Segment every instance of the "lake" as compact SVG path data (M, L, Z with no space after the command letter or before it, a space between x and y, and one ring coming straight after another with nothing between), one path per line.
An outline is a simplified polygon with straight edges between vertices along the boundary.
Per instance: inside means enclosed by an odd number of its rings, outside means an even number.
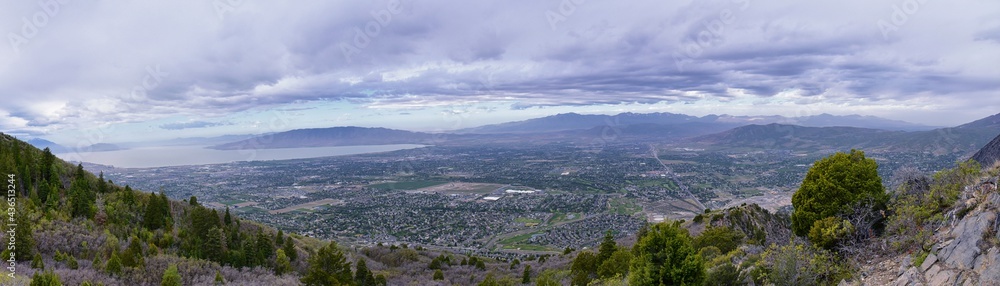
M148 147L114 151L98 152L76 152L55 154L61 159L74 162L86 162L125 168L142 168L172 166L217 164L244 161L260 161L298 159L383 152L426 147L426 145L410 144L347 146L296 148L264 149L232 150L222 150L208 149L203 146L188 146Z

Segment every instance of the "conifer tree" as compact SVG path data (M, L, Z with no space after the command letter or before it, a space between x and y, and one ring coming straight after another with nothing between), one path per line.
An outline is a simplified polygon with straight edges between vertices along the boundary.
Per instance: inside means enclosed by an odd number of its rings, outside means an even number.
M316 254L310 257L308 270L306 274L300 281L306 285L349 285L352 281L352 275L349 263L346 260L345 256L336 243L331 241L329 244L319 249Z
M172 264L165 271L162 278L161 286L181 286L181 277L178 270L176 265Z

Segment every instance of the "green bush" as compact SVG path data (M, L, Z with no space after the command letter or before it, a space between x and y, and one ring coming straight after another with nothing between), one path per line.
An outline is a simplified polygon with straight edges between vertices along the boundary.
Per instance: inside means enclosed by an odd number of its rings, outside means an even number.
M794 210L791 216L793 232L799 236L806 236L816 221L824 219L828 217L851 213L856 205L863 202L871 203L871 207L876 211L884 210L888 199L877 170L879 165L872 159L866 158L863 151L853 150L848 154L840 152L820 160L809 170L800 187L791 198Z
M839 244L838 243L849 235L854 232L854 228L849 221L840 219L836 217L828 217L821 220L817 220L811 228L808 235L809 241L813 243L815 246L826 249L832 249Z
M639 237L637 242L633 248L633 257L630 269L629 279L630 285L692 285L701 284L706 277L703 258L699 256L686 229L681 228L677 223L664 222L652 226L643 236Z

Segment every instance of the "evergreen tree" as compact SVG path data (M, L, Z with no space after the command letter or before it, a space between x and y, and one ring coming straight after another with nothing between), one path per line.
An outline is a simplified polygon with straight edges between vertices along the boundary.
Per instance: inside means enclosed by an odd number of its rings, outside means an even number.
M109 190L109 186L103 175L103 171L102 170L99 174L98 181L98 192L101 193L107 193Z
M147 229L151 230L155 230L163 227L164 218L163 216L161 202L156 194L150 193L149 199L146 210L144 216L143 224Z
M285 240L285 241L282 248L288 256L291 261L293 261L297 260L297 255L298 255L291 238L289 238Z
M62 284L58 275L51 271L47 270L45 271L37 271L33 274L31 279L30 286L61 286Z
M221 274L222 273L218 270L217 269L214 281L214 285L223 285L225 284L225 280Z
M87 179L81 163L77 167L73 181L69 192L71 211L72 216L77 217L91 218L96 211L95 202L96 196L91 188L90 183Z
M289 259L282 249L278 249L276 254L275 267L275 275L283 275L292 271L292 267L290 263Z
M35 253L31 260L31 268L38 269L45 269L44 262L41 255L37 253Z
M375 286L375 279L372 272L368 269L365 258L359 258L356 264L355 271L354 281L356 285L361 286Z
M226 211L224 217L224 222L226 226L228 226L232 224L232 218L230 214L230 211L227 205Z
M598 265L602 264L605 261L615 252L617 246L611 231L607 231L604 237L602 242L599 247L599 251L597 255L597 261Z
M263 264L275 253L275 249L270 237L265 234L259 229L256 236L256 247L258 251L258 258L261 258L260 264Z
M522 279L521 283L524 284L529 284L530 282L531 267L530 265L526 265L523 271L522 275Z
M196 196L191 196L189 200L189 204L192 206L200 206L197 200Z
M349 264L346 260L345 256L336 243L331 241L329 244L319 249L309 260L309 266L306 274L300 281L306 285L349 285L352 280L352 275Z
M33 224L27 216L28 212L21 206L15 215L15 222L16 226L14 236L16 239L14 242L14 248L17 260L26 261L32 259L35 254L36 255L33 234Z
M225 244L223 232L219 227L213 227L207 231L201 252L204 256L210 260L221 263L226 262L226 252L224 248Z
M444 280L444 276L443 272L439 269L437 269L433 274L433 275L432 279L436 281L439 280Z
M276 245L280 246L284 244L284 235L283 231L279 229L276 235L275 241L275 245Z
M116 276L120 276L122 272L123 268L122 263L117 251L114 251L106 264L105 268L105 272L106 272L110 275Z
M383 274L379 274L375 276L375 285L378 286L386 286L387 284L387 279Z
M171 264L165 271L162 278L161 286L180 286L182 285L181 281L181 277L178 271L177 265Z
M129 245L120 257L122 265L128 267L143 267L145 264L144 260L144 256L140 242L139 238L135 236L132 236Z

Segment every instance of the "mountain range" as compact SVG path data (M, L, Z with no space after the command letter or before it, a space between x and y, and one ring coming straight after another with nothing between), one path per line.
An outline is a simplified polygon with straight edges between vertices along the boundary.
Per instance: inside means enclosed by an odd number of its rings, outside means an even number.
M748 117L743 116L714 115L699 117L668 113L597 115L567 113L527 120L458 130L447 133L425 133L382 128L342 127L291 130L213 146L214 149L283 148L358 145L409 144L450 145L493 144L543 144L557 142L576 144L586 144L598 141L605 143L660 143L705 146L723 148L773 148L803 150L841 150L855 148L871 150L928 152L940 155L947 154L970 155L987 143L1000 131L1000 114L955 127L937 128L868 116L838 116L826 114L814 116L790 118L778 116Z

